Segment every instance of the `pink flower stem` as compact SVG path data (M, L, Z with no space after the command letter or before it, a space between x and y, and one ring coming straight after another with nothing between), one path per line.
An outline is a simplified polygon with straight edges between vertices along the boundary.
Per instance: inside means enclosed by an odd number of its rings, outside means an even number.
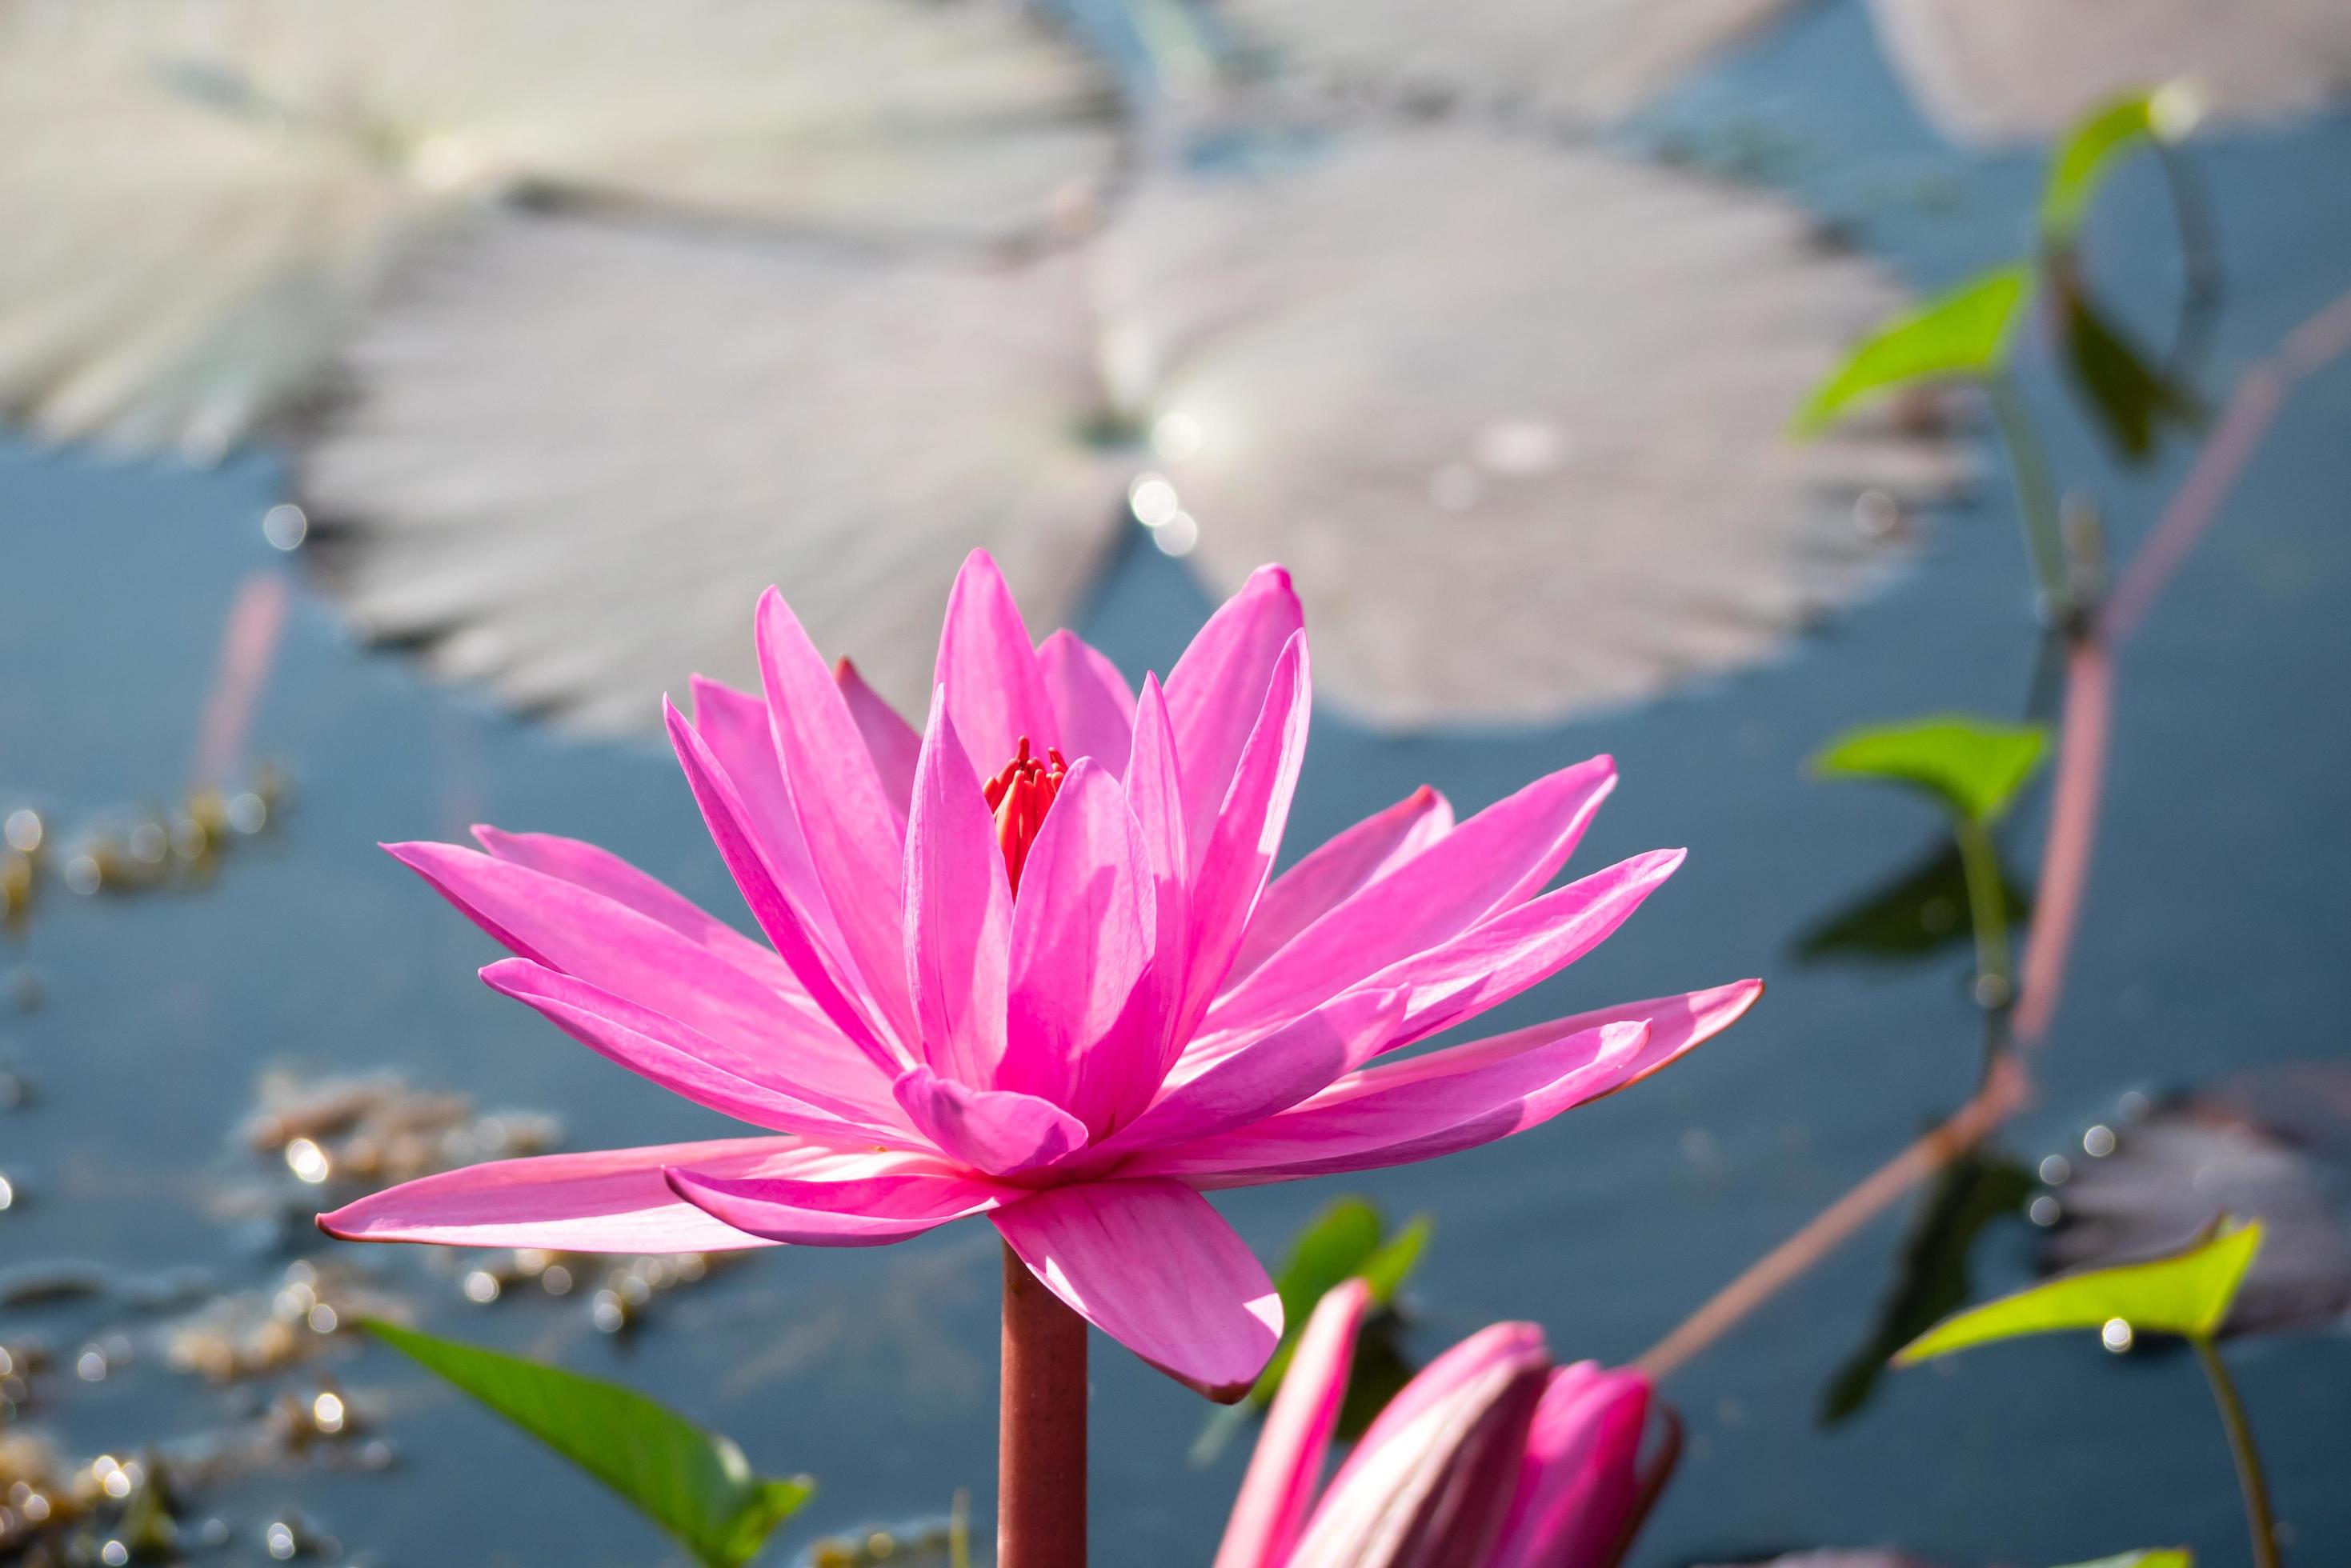
M197 786L225 785L239 761L285 623L288 592L285 577L277 572L261 569L249 576L240 587L225 625L218 663L198 728L198 741L191 769L191 784Z
M1008 1244L1004 1251L998 1568L1084 1568L1087 1555L1087 1341L1085 1321L1042 1286Z
M2112 663L2106 648L2092 637L2077 639L2069 652L2064 711L2050 824L2043 855L2035 909L2025 949L2019 1005L2011 1022L2014 1038L2027 1047L2040 1044L2053 1018L2085 889L2102 797L2112 705Z

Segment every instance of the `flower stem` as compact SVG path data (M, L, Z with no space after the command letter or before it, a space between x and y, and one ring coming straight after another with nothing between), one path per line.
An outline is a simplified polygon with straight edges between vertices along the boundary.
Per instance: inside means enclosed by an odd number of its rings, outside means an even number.
M1996 846L1984 825L1959 817L1953 825L1962 861L1979 971L1975 995L1980 1004L1993 1012L2006 1006L2014 992L2007 924L2006 893Z
M2070 612L2071 597L2060 523L2058 499L2051 470L2022 399L2005 374L1992 374L1983 386L2008 455L2018 494L2026 551L2041 593L2043 612L2051 624L2064 624Z
M2280 1568L2273 1521L2266 1485L2249 1422L2233 1381L2209 1336L2192 1336L2190 1342L2211 1386L2237 1469L2251 1535L2254 1568Z
M1044 1287L1008 1245L1004 1251L998 1568L1085 1568L1087 1543L1087 1344L1085 1322Z

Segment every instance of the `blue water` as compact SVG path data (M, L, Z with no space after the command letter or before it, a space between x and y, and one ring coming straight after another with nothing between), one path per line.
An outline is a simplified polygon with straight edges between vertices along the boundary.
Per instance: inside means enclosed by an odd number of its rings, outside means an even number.
M1426 1168L1228 1195L1220 1206L1266 1254L1340 1189L1437 1216L1437 1239L1413 1292L1414 1345L1426 1352L1500 1316L1539 1320L1562 1355L1627 1359L1971 1089L1977 1041L1960 949L1915 967L1798 966L1789 950L1812 923L1932 846L1933 821L1904 797L1807 782L1802 759L1845 724L1951 707L2016 712L2031 680L2034 643L2010 501L1991 468L1975 501L1939 517L1916 569L1782 660L1659 705L1536 733L1395 741L1321 711L1289 840L1292 853L1426 780L1469 811L1538 773L1605 749L1625 776L1578 864L1682 843L1688 867L1603 951L1498 1015L1497 1025L1759 973L1772 991L1750 1021L1665 1075L1522 1138ZM208 1199L252 1163L230 1140L265 1063L399 1070L482 1102L559 1112L573 1148L695 1137L715 1119L601 1063L475 981L490 944L372 846L380 839L458 836L472 820L592 837L723 910L737 908L672 761L650 749L556 739L362 649L304 592L266 693L255 744L298 778L296 807L198 894L47 901L0 962L37 975L43 1004L0 1016L0 1061L37 1083L37 1105L0 1116L0 1166L22 1197L0 1220L0 1269L82 1258L143 1272L191 1264L226 1287L273 1279L284 1263ZM2343 525L2351 368L2305 389L2124 661L2109 792L2084 929L2034 1106L2005 1137L2027 1161L2070 1143L2124 1091L2343 1054L2351 856L2341 682L2351 667L2351 535ZM1815 1544L1896 1544L1948 1564L2066 1563L2143 1544L2186 1542L2224 1564L2246 1551L2226 1451L2192 1362L2050 1339L1890 1377L1861 1416L1831 1431L1815 1424L1821 1387L1867 1331L1903 1229L1886 1218L1671 1381L1689 1454L1634 1561L1664 1566ZM662 1302L642 1334L596 1334L579 1298L473 1307L416 1253L357 1257L418 1297L428 1326L617 1376L735 1435L759 1466L819 1475L808 1531L937 1512L954 1487L992 1485L994 1233L966 1225L889 1250L769 1254ZM0 809L27 799L64 818L165 795L184 774L225 608L247 573L289 568L256 527L278 478L262 457L205 473L0 449ZM1648 126L1721 147L1762 126L1782 151L1765 171L1924 289L2013 252L2032 210L2038 160L1960 155L1921 128L1880 66L1858 5L1821 5L1659 108ZM376 1352L333 1364L401 1457L393 1478L319 1468L261 1472L203 1498L240 1530L292 1503L381 1563L628 1564L659 1559L660 1541L590 1483ZM2351 124L2337 120L2202 147L2228 275L2214 386L2351 281ZM1201 1404L1099 1340L1094 1396L1097 1561L1144 1568L1206 1562L1245 1454L1187 1468ZM2298 1563L2351 1561L2340 1408L2351 1389L2351 1344L2318 1335L2233 1349ZM95 1385L51 1376L35 1415L73 1451L117 1450L233 1419L246 1397L163 1371L151 1355ZM2088 240L2103 285L2133 320L2161 324L2179 282L2168 207L2151 169L2133 168L2099 206ZM1129 548L1087 607L1081 628L1132 671L1166 667L1207 607L1176 563ZM2186 467L2179 449L2145 473L2117 471L2039 358L2024 380L2062 471L2095 491L2120 552L2141 534ZM0 1309L0 1341L32 1331L65 1352L127 1315L102 1300ZM2007 1223L1977 1253L1978 1294L2028 1279L2032 1233ZM2012 825L2011 860L2030 864L2039 802Z

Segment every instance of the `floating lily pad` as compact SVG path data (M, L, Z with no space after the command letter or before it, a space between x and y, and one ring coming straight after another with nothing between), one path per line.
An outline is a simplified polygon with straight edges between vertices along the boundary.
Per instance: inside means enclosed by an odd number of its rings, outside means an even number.
M0 403L44 437L216 457L270 416L321 391L320 372L363 311L421 247L464 244L466 222L495 207L609 206L695 222L773 225L853 244L982 244L1040 229L1105 179L1117 153L1105 75L1010 0L797 0L792 5L515 0L30 0L0 12L0 202L17 235L0 271Z
M1389 726L1546 720L1760 659L1875 579L1899 545L1903 509L1949 493L1959 472L1948 441L1864 421L1802 449L1785 441L1785 412L1899 293L1876 266L1822 247L1803 213L1777 199L1595 151L1455 125L1412 130L1338 124L1279 167L1215 175L1153 169L1090 244L999 265L874 258L584 221L510 220L482 229L387 306L350 357L350 396L298 457L298 489L323 527L329 576L368 633L418 647L435 671L601 728L646 725L691 670L740 680L750 675L746 617L758 589L779 583L827 653L851 655L877 689L919 712L949 572L971 545L994 549L1040 633L1070 612L1133 514L1222 595L1269 559L1293 566L1313 630L1317 689Z
M2319 109L2339 97L2351 78L2351 11L2335 0L2268 0L2255 8L2195 0L1869 0L1880 42L1917 106L1945 136L1966 143L2045 140L2105 100L2182 78L2191 82L2205 112L2226 120L2269 120Z
M1589 121L1614 119L1651 99L1702 59L1761 29L1789 6L1785 0L1221 0L1217 13L1289 67L1343 88L1405 94L1426 100L1544 107Z
M597 731L646 730L693 672L758 688L750 612L763 587L780 584L828 655L852 654L866 680L918 714L932 677L938 625L957 566L972 547L990 547L1040 634L1065 618L1116 539L1123 474L1077 436L1097 379L1079 256L1063 252L1013 268L940 258L888 265L862 256L590 222L501 217L417 274L358 339L347 366L354 392L299 455L297 480L328 579L364 633L410 646L442 678L486 684L507 703Z
M1876 581L1900 548L1904 511L1948 493L1960 476L1949 441L1873 419L1806 447L1786 441L1786 418L1855 334L1897 307L1902 296L1876 265L1826 246L1805 213L1776 197L1608 153L1452 124L1409 130L1345 123L1315 159L1260 178L1144 180L1102 239L1104 325L1140 424L1183 437L1153 459L1197 532L1187 556L1220 593L1268 558L1293 567L1314 641L1316 687L1384 725L1547 722L1761 660Z

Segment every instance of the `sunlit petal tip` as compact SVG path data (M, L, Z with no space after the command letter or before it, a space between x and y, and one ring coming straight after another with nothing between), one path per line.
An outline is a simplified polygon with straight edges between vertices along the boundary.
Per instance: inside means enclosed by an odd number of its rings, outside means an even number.
M1276 595L1293 607L1298 607L1299 601L1291 574L1286 566L1278 563L1268 563L1255 569L1235 597L1239 597L1255 593Z
M1000 1189L983 1182L938 1174L841 1179L736 1179L681 1163L665 1166L661 1174L669 1189L692 1208L747 1236L777 1243L837 1247L885 1246L996 1207L1001 1200Z
M989 1217L1029 1272L1071 1307L1154 1366L1218 1403L1235 1403L1252 1387L1279 1344L1282 1327L1281 1301L1259 1262L1208 1202L1188 1186L1172 1180L1115 1180L1050 1188L994 1211Z
M530 1247L599 1253L657 1253L731 1250L768 1244L680 1199L662 1179L663 1167L685 1160L712 1170L747 1175L839 1159L788 1137L755 1137L536 1157L463 1167L370 1194L319 1218L322 1231L355 1242L411 1242L475 1247Z

